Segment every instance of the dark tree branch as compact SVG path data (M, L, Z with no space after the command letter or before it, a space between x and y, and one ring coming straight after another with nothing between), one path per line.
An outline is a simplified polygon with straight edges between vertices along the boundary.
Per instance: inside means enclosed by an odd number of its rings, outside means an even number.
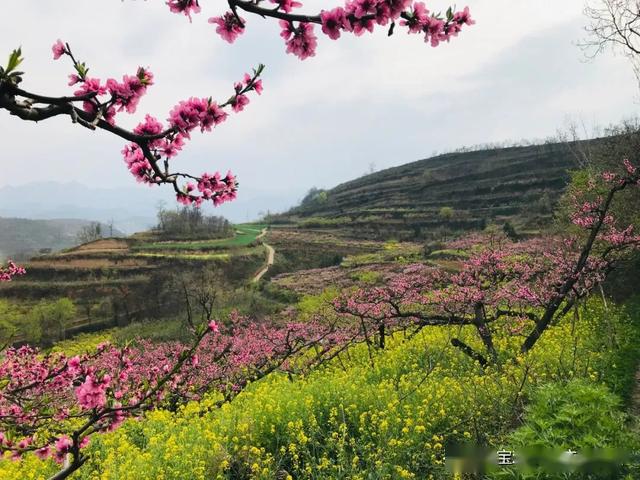
M451 339L451 344L455 347L459 349L464 353L474 360L478 362L483 368L487 366L489 362L483 355L477 352L471 347L462 341L456 338Z
M603 226L612 202L616 194L632 183L631 179L625 179L622 183L614 186L610 189L604 202L598 213L598 217L596 223L592 226L572 273L559 288L557 293L545 309L543 314L537 322L534 327L521 346L521 353L527 353L534 346L542 334L549 326L563 303L567 298L578 281L580 275L585 267L594 247L597 238ZM569 311L570 307L565 311Z
M90 125L109 132L131 142L139 144L147 144L154 140L165 138L172 133L175 133L175 129L169 129L154 135L138 135L133 132L111 124L100 118L74 106L75 99L89 99L95 97L95 93L79 97L48 97L25 91L7 82L0 81L0 107L23 119L36 122L60 115L66 115L86 122L83 126L91 129ZM32 101L30 102L18 101L15 97L22 97ZM33 104L43 104L47 107L34 107Z
M259 16L263 18L268 17L291 22L297 22L312 23L321 25L322 21L319 14L305 14L287 13L277 8L269 8L261 7L259 3L251 0L228 0L229 5L236 18L240 21L237 11L239 9ZM368 21L377 19L375 14L365 15L359 18L352 14L347 16L348 20L353 23L357 21ZM411 20L412 17L406 12L402 12L400 17L406 20ZM394 32L395 23L393 21L388 31L388 36L391 36ZM449 25L451 21L449 18L445 18L446 25Z

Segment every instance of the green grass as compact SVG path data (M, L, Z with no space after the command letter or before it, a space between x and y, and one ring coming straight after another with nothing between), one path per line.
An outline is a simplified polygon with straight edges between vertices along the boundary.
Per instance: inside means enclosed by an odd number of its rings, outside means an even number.
M202 251L229 248L245 247L254 242L265 226L261 225L236 225L236 236L228 238L199 241L180 241L152 242L142 243L133 247L134 251Z
M458 249L443 249L441 250L436 250L430 253L429 256L431 258L444 258L448 257L464 259L469 257L468 252Z

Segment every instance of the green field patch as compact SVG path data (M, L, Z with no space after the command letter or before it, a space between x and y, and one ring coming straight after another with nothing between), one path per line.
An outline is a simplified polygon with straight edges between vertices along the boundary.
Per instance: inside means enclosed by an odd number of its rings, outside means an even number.
M434 259L465 259L469 257L469 253L463 250L457 249L444 249L440 250L435 250L429 254L429 258Z
M195 241L170 241L148 242L142 243L134 246L131 250L138 251L202 251L241 247L245 247L256 241L256 238L261 234L264 227L261 225L238 225L236 228L236 235L230 238Z

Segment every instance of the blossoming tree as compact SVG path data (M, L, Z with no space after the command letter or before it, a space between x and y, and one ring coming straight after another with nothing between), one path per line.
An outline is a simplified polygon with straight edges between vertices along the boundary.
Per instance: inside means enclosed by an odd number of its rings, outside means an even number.
M611 211L613 201L623 190L640 186L640 168L625 159L620 172L604 172L599 181L592 180L586 190L572 194L573 210L570 219L580 232L562 237L539 238L518 243L506 240L490 243L478 237L465 247L472 247L470 257L455 271L421 265L410 267L381 287L361 289L338 297L334 305L338 312L359 319L363 333L368 339L372 330L377 333L379 346L383 347L386 329L408 324L415 327L453 325L474 327L484 352L455 337L452 344L484 366L500 360L493 337L498 333L522 336L521 353L529 352L549 326L559 321L584 297L608 275L630 250L640 248L640 235L634 234L633 225L620 226Z

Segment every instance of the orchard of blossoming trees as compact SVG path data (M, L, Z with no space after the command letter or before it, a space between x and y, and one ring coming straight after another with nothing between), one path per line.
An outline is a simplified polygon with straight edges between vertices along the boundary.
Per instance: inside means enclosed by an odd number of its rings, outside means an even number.
M611 210L613 200L624 189L640 186L640 168L625 159L620 173L604 172L599 181L592 180L586 190L572 195L573 209L570 220L582 233L569 236L540 238L516 243L503 239L497 242L478 237L451 244L451 248L472 248L472 254L457 273L423 265L411 267L382 287L359 290L339 297L334 304L337 311L359 319L363 333L371 341L368 334L371 330L377 332L379 345L384 346L385 329L407 324L420 328L425 326L464 325L474 326L486 352L481 352L456 337L450 342L483 365L499 361L493 335L499 333L522 337L521 353L531 350L545 330L564 316L584 297L604 279L629 250L640 248L640 235L634 234L633 225L619 226Z
M625 160L620 172L605 172L584 190L572 195L571 221L578 231L571 236L542 238L515 243L503 237L488 239L480 234L451 243L450 247L468 250L472 253L456 273L422 265L411 266L381 287L358 290L338 297L333 306L342 315L330 322L325 319L281 325L256 324L233 313L225 325L211 320L205 329L193 326L193 344L137 342L134 346L120 347L101 345L95 353L71 357L60 354L44 354L27 346L6 351L0 367L0 432L0 450L12 452L17 458L27 452L59 461L62 469L52 478L66 478L89 459L84 450L92 435L114 429L126 418L155 407L171 408L216 390L228 401L248 383L279 369L296 375L331 359L355 343L363 341L370 345L374 334L383 348L386 336L398 328L420 329L426 326L473 326L485 351L454 337L451 344L484 366L509 360L496 347L495 337L522 337L521 352L526 354L550 325L559 321L609 273L629 250L640 248L640 235L634 234L632 226L621 227L612 214L612 204L621 191L640 186L640 168Z
M253 323L232 313L228 327L211 320L205 328L194 328L194 341L190 346L175 342L158 344L142 340L135 345L121 348L102 343L94 353L70 357L58 353L46 354L27 346L6 351L0 367L0 378L3 384L0 394L0 452L12 452L15 459L30 451L42 458L54 458L62 468L53 478L65 479L89 460L83 450L89 443L92 435L112 430L129 417L155 407L173 408L189 400L197 400L208 392L221 391L227 401L240 391L249 381L258 379L279 368L294 374L327 361L358 338L358 331L312 322L271 326ZM312 349L312 355L296 355Z

